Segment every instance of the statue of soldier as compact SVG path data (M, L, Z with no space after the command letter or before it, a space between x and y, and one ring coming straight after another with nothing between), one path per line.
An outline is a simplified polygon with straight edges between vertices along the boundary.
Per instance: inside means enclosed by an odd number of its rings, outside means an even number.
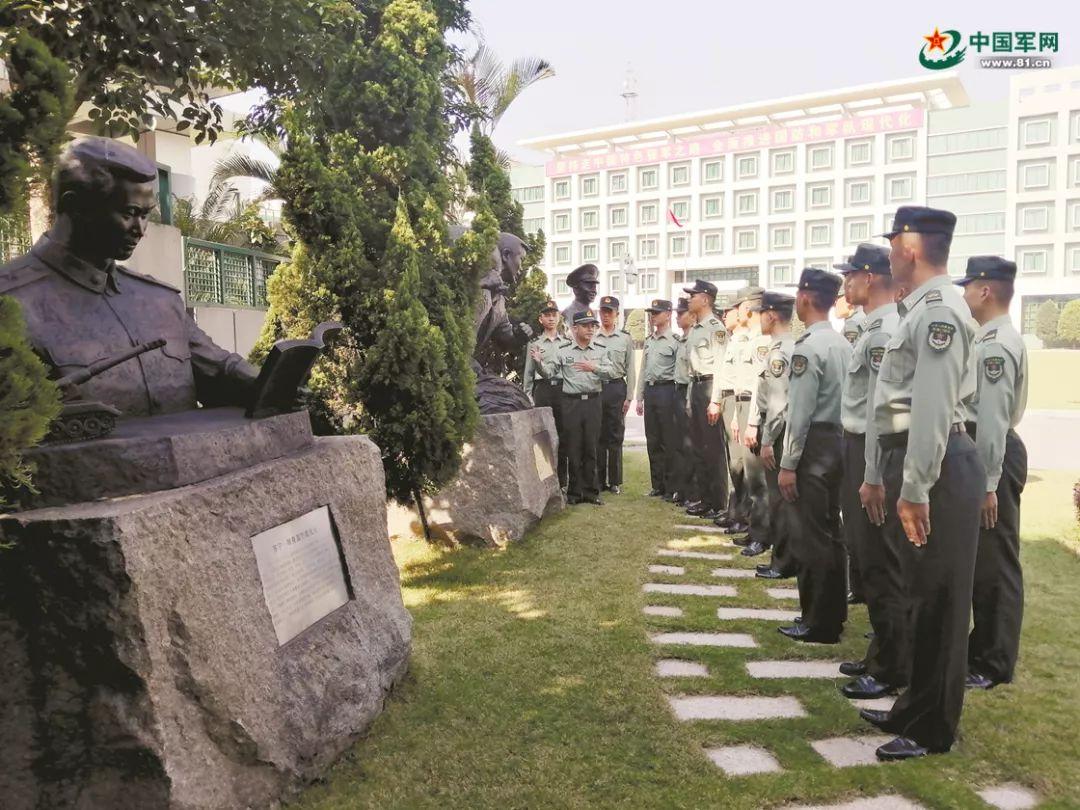
M525 323L511 324L506 308L506 296L516 288L522 277L526 246L522 239L511 233L501 232L492 256L493 267L480 281L481 292L476 319L476 345L474 356L481 368L488 373L502 375L506 370L504 360L507 352L527 342L533 335L533 329Z
M131 147L103 138L86 138L73 143L60 158L54 181L54 225L26 254L0 268L0 292L20 302L31 344L58 377L78 371L120 351L163 337L165 345L114 367L78 386L81 396L112 405L127 417L192 410L198 406L247 405L258 371L239 356L214 344L187 312L179 290L152 277L136 273L116 263L129 258L146 232L148 217L156 204L156 164Z
M564 323L573 324L573 316L579 312L592 309L592 303L596 298L598 292L599 278L599 270L595 265L588 263L578 267L567 276L566 283L574 292L574 299L562 313Z

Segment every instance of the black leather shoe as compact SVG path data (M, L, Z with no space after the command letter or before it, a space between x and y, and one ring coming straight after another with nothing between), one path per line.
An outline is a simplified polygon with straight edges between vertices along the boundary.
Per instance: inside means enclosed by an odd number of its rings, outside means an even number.
M890 718L890 712L886 710L868 709L860 709L859 714L860 718L882 730L889 731L888 727Z
M765 552L768 549L760 541L753 541L741 551L742 556L750 557L757 556Z
M662 490L653 488L647 494L651 497L659 497L664 494Z
M715 525L722 528L726 528L734 522L734 519L725 511L720 514L714 521Z
M740 521L736 521L725 527L724 535L738 535L745 534L749 529L749 525Z
M894 686L879 681L870 674L864 674L853 681L841 687L842 694L849 699L873 699L895 694L897 690Z
M664 500L672 503L679 504L683 499L680 493L676 492L669 495L665 494L662 498Z
M608 488L609 492L614 495L618 495L621 494L621 485L613 485Z
M701 505L700 501L687 500L684 505L687 513L689 514L689 510L697 507Z
M702 517L712 510L706 505L702 503L698 503L687 508L686 513L691 516Z
M801 642L831 644L839 643L839 633L835 634L830 634L822 633L800 623L795 625L777 628L779 632L787 637Z
M583 498L581 503L585 503L597 506L604 506L603 501L598 497L594 497L590 498Z
M861 661L855 662L844 662L840 664L839 669L841 674L851 677L857 677L866 673L867 668L865 662Z
M879 747L876 751L877 759L884 761L899 761L922 757L932 753L931 749L920 745L915 741L905 737L899 737Z
M581 503L581 499L577 497L567 496L566 501L567 505L577 505Z
M715 520L716 517L722 513L718 510L714 509L710 509L701 515L702 518L709 520Z
M784 578L782 574L769 566L762 570L760 568L756 572L756 577L769 580L778 580Z
M969 689L973 689L988 690L993 688L997 683L986 676L976 672L969 672L966 678L965 686Z
M849 592L847 598L847 603L851 605L860 604L865 604L865 600L863 596L860 595L853 592Z

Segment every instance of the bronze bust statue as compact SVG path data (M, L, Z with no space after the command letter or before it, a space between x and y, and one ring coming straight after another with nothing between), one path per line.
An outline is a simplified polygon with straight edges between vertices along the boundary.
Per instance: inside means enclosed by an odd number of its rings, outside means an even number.
M561 314L565 324L572 324L574 315L582 311L592 308L592 304L597 295L599 282L599 269L594 265L590 263L580 266L567 275L566 284L574 291L574 299Z
M187 313L179 290L152 277L133 272L117 263L130 257L146 232L147 218L156 203L157 166L129 146L103 138L86 138L72 144L61 157L54 180L54 226L28 253L0 268L0 292L20 302L32 347L53 369L54 376L79 380L79 397L113 406L123 416L144 416L188 410L199 406L248 405L258 371L239 356L216 345ZM83 373L107 358L162 338L165 343L91 376Z

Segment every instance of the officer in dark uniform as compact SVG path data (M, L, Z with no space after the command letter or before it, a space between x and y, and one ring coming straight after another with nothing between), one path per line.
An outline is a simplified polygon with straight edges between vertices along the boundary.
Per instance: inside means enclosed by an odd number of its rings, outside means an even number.
M645 432L652 488L649 495L669 498L676 492L679 441L676 432L675 371L679 344L671 330L671 301L655 298L646 309L651 321L651 331L644 343L642 366L636 389L638 414L645 417Z
M973 600L974 626L969 638L968 687L986 689L1012 680L1018 656L1023 609L1023 578L1019 554L1020 497L1027 480L1027 450L1014 429L1022 418L1026 407L1029 373L1026 347L1008 315L1014 292L1016 263L994 256L970 257L965 278L957 283L964 286L964 299L979 325L975 340L977 359L977 395L972 402L973 420L967 424L987 474L978 550L976 560Z
M614 371L605 347L593 339L600 323L590 308L575 314L572 328L573 341L557 350L553 357L545 358L537 346L529 350L543 377L550 379L557 377L562 378L562 407L564 434L569 469L568 504L589 503L602 506L598 491L596 466L602 413L600 398L603 380L613 378Z
M603 381L602 410L602 420L598 461L599 486L602 491L609 491L613 494L620 494L623 480L623 445L625 430L625 417L635 394L635 369L633 340L628 331L618 328L619 300L612 296L602 296L599 309L601 325L598 338L606 347L613 366L614 378Z
M948 276L947 263L956 217L949 211L905 205L895 214L893 230L886 234L891 243L890 262L894 281L910 291L898 305L901 318L897 332L885 347L874 395L874 417L881 447L887 507L896 504L886 517L886 529L901 546L912 642L910 685L889 712L864 709L860 713L865 720L899 736L877 750L880 759L905 759L949 750L955 740L963 705L968 662L968 634L979 527L988 476L964 424L968 401L976 392L974 327L968 307Z
M523 376L523 388L536 407L550 407L554 418L559 439L558 462L558 476L561 488L565 490L568 482L568 470L562 424L562 379L557 377L548 380L540 376L537 362L533 358L532 348L539 348L542 356L549 359L553 357L558 348L567 346L571 343L558 332L560 318L557 303L553 300L547 300L537 318L543 330L541 334L529 343L529 350L526 354L525 366Z

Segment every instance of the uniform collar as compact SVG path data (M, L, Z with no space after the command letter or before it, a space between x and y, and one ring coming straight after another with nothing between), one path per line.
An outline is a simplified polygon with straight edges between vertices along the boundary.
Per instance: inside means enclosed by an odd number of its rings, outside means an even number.
M913 291L899 303L898 310L902 314L909 312L932 290L948 286L952 286L952 280L948 274L940 274L929 279Z
M992 330L995 330L1007 325L1011 325L1011 317L1006 313L995 318L980 326L976 332L977 339L982 337Z
M575 339L570 347L576 350L585 351L594 348L594 341L590 341L588 345L582 348Z
M882 318L897 311L897 302L888 302L871 311L867 316L867 321L871 322L879 318Z
M549 336L545 333L541 333L540 338L541 340L545 340L551 342L556 342L562 340L561 336L557 333L553 336Z
M832 329L831 323L826 319L815 323L806 327L805 333L812 333L818 331L822 331L826 329Z
M64 246L47 235L42 235L32 248L32 253L40 260L52 269L74 283L92 292L101 294L108 290L120 293L115 263L111 259L104 269L96 267L76 256Z
M655 339L659 340L673 334L670 326L662 331L656 332L655 331L648 336L651 339Z

